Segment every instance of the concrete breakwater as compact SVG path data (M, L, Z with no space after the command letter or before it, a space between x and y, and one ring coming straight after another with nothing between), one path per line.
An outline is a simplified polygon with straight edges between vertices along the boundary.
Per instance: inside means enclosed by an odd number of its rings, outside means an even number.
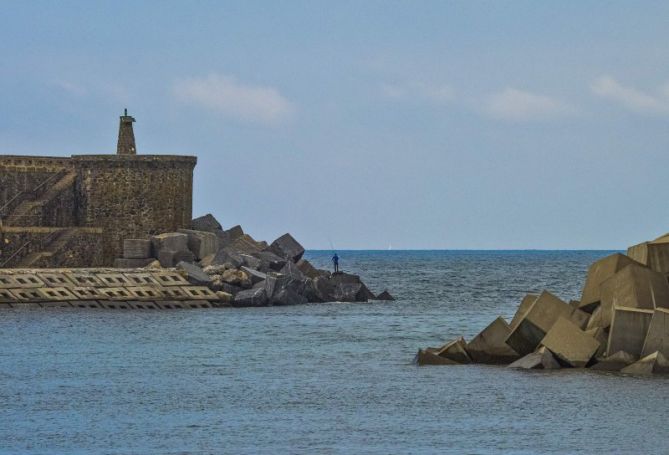
M498 317L469 342L461 337L440 347L420 349L415 358L417 365L452 365L478 363L507 365L512 368L532 369L587 368L594 370L615 371L631 374L669 374L669 234L651 241L630 247L625 254L616 253L596 261L589 268L580 300L565 301L546 290L539 294L528 294L522 300L511 322Z

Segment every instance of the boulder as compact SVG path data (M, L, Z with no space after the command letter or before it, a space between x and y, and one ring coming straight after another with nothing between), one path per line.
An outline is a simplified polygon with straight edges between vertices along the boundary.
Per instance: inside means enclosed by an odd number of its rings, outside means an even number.
M597 358L597 363L590 367L591 370L606 371L618 371L635 362L638 359L625 351L619 351L610 356L602 358Z
M414 358L414 363L419 366L434 365L458 365L458 363L447 358L439 356L428 350L424 350L420 349Z
M241 269L242 270L250 277L252 285L253 284L254 285L260 282L264 282L266 280L267 276L267 275L263 273L245 266L242 266Z
M528 354L512 363L507 368L528 369L557 369L561 368L560 365L551 352L546 347L541 347L535 352Z
M466 343L465 338L461 337L448 343L439 349L436 354L441 357L447 358L460 364L467 364L472 362L471 358L467 352L466 348L467 344Z
M123 258L128 259L143 259L152 257L151 241L147 239L123 239Z
M289 288L283 288L270 299L270 304L279 306L292 305L306 304L308 299Z
M210 255L215 255L219 249L219 240L215 233L195 230L179 229L178 232L181 233L186 234L188 238L187 244L188 248L194 255L197 260L200 260Z
M615 253L599 260L592 264L589 268L585 283L580 301L580 309L589 313L592 313L599 302L601 298L600 293L600 285L606 280L627 265L635 263L635 261L624 255L619 253Z
M225 283L244 288L249 288L252 284L251 280L247 273L243 270L229 269L230 270L225 270L221 276L221 280Z
M310 278L314 279L323 274L317 269L306 259L302 258L296 264L297 266L304 275Z
M539 296L535 294L526 294L523 298L518 308L509 325L511 330L515 329L527 311L536 300Z
M114 262L114 268L123 268L127 269L136 268L141 268L145 267L154 261L154 258L147 258L139 259L137 258L133 259L121 258L117 258Z
M270 251L265 250L254 255L260 260L260 264L258 269L264 272L275 271L279 271L286 265L287 261L286 259L282 258Z
M466 349L469 355L475 363L496 364L508 364L518 359L519 355L504 342L511 331L510 327L502 317L498 317L467 344Z
M270 246L271 251L279 256L296 263L301 259L305 251L303 247L288 233L286 233L274 241Z
M233 301L231 302L232 306L239 307L254 307L265 306L269 303L268 300L267 295L264 289L248 289L250 290L239 291L234 297Z
M570 320L561 316L553 325L541 342L541 345L549 349L557 359L563 363L575 368L583 368L588 364L600 347L600 343L596 340L584 332Z
M159 252L162 250L177 252L178 251L184 251L188 250L188 237L186 234L175 232L165 233L157 235L151 237L151 241L154 252Z
M650 242L645 242L628 248L627 255L631 258L657 272L665 274L669 273L669 236L666 235Z
M186 277L189 282L194 285L201 286L209 286L212 282L211 276L206 273L199 267L193 264L186 262L180 261L176 266L177 269L185 272Z
M386 290L384 290L384 291L377 295L374 300L383 301L393 301L396 299Z
M514 327L505 342L516 352L520 355L526 355L532 353L539 345L541 341L557 320L561 317L569 318L573 312L573 308L566 303L547 291L543 291L539 296L532 304L525 313L515 328Z
M618 307L614 307L612 321L609 333L609 337L607 349L607 355L620 351L624 351L630 354L639 357L642 351L643 346L654 311L645 309Z
M206 214L206 215L193 219L191 223L191 227L193 230L200 231L213 232L222 231L222 227L221 225L212 214Z
M621 372L627 374L640 375L663 374L669 374L669 361L661 352L655 352L642 358L636 362L622 369Z
M642 349L641 356L647 356L656 351L658 351L666 357L669 357L669 309L663 308L656 308L650 322L645 341Z

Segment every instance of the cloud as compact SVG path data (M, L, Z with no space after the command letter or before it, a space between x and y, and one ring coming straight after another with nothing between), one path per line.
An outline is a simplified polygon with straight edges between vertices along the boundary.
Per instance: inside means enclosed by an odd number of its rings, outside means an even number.
M549 96L537 94L513 88L507 88L502 91L493 95L488 101L485 107L485 112L493 117L505 120L514 121L524 121L542 119L573 114L575 111L572 107L560 100Z
M452 101L455 97L455 91L451 86L444 84L410 83L402 84L393 84L385 83L381 85L381 93L385 96L392 99L408 101L430 102L439 104Z
M293 105L279 91L272 87L248 85L239 82L234 77L212 74L203 78L193 78L177 81L173 88L173 93L180 101L191 105L205 108L220 112L228 116L246 121L269 124L277 123L290 117L294 111Z
M71 95L75 96L80 97L87 95L88 91L86 87L80 84L75 83L68 81L55 81L50 84L57 88L66 92Z
M654 96L630 86L624 86L610 76L602 76L594 81L591 85L591 89L595 95L615 102L630 110L641 113L660 114L665 114L669 113L669 83L661 88L659 94Z

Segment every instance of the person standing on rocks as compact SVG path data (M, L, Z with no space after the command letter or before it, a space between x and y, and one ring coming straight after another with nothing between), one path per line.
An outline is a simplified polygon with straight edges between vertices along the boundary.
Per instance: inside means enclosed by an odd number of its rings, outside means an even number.
M339 258L336 252L335 251L333 258L332 256L332 260L334 267L334 273L339 273Z

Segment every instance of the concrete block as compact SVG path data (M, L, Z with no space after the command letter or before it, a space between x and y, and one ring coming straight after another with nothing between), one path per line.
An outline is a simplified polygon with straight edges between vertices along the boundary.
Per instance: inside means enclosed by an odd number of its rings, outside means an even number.
M189 295L186 293L182 287L172 286L161 288L161 289L166 299L173 300L173 301L189 299Z
M543 291L540 295L532 304L521 319L517 326L510 333L505 342L516 352L520 355L526 355L533 352L539 345L541 341L559 317L569 318L573 312L573 308L563 301L549 292Z
M239 257L241 258L243 266L253 269L259 269L261 265L261 260L258 258L252 255L244 253L239 253Z
M185 293L188 298L186 300L216 300L217 298L216 293L212 291L207 287L203 286L185 286L181 288Z
M78 299L83 300L95 300L106 299L106 296L102 294L97 290L100 288L90 287L82 287L78 286L70 289L71 293Z
M164 294L159 287L147 286L133 286L126 288L129 293L137 298L138 301L152 301L163 298Z
M523 298L518 308L509 325L511 330L515 329L527 311L536 300L539 296L535 294L526 294Z
M69 302L71 306L75 308L86 309L101 309L103 308L99 301L93 300L78 300L74 301Z
M310 278L314 279L321 275L320 271L313 266L307 259L301 258L296 264L299 270L306 276Z
M125 269L145 268L149 264L155 260L152 258L146 258L138 259L134 258L132 259L122 258L118 258L114 260L113 268Z
M206 273L198 266L190 263L184 262L179 262L177 265L177 269L185 273L187 281L191 284L199 286L209 286L212 282L212 278Z
M151 273L152 278L156 280L161 286L187 286L190 284L179 272L160 270Z
M47 284L42 281L36 274L24 273L19 273L11 275L18 288L40 288L47 287Z
M123 258L128 259L144 259L152 257L152 244L151 240L145 239L125 239L123 242Z
M215 217L211 214L206 214L206 215L193 219L191 223L192 230L212 232L222 231L222 226Z
M265 289L250 289L239 292L235 295L234 300L231 302L232 306L239 307L251 307L266 306L269 302Z
M597 363L590 367L591 370L608 371L619 371L635 362L638 359L630 354L623 351L618 351L612 355L604 358L597 358Z
M636 362L622 369L621 372L627 374L640 375L663 374L669 374L669 361L661 352L655 352L642 358Z
M187 244L188 248L194 255L196 260L200 260L207 256L216 254L219 249L219 239L217 235L211 232L183 229L179 229L178 232L181 233L186 234L188 238Z
M175 252L188 250L188 237L186 234L175 232L165 233L154 236L151 237L152 248L154 253L162 250Z
M16 297L13 295L9 289L0 289L0 303L10 303L16 300Z
M642 351L643 346L654 311L652 310L620 307L614 307L613 314L609 335L607 350L607 356L619 351L624 351L630 354L639 357Z
M132 309L129 304L125 301L121 300L108 300L110 301L106 301L100 302L102 306L104 309L121 310L125 310Z
M583 368L588 364L600 347L600 343L596 340L581 330L580 328L567 318L560 317L553 325L541 342L541 345L549 349L557 359L570 366L576 368Z
M182 308L182 305L180 301L174 300L159 300L161 301L156 301L155 303L159 308L164 310L167 309L167 310L178 309Z
M40 309L42 308L40 304L36 302L15 302L11 304L12 309L27 310Z
M108 288L111 287L115 287L132 286L133 284L124 274L120 273L99 273L95 276Z
M240 267L250 278L253 285L266 280L267 276L266 274L256 270L250 268L245 266Z
M587 329L584 332L589 336L593 338L598 341L600 346L595 354L595 357L601 357L605 355L608 342L608 333L605 329L598 327L595 328Z
M591 315L577 308L575 308L570 304L573 309L573 311L569 318L571 322L572 322L582 330L586 329Z
M213 306L209 301L205 300L188 300L183 302L185 305L192 309L212 308Z
M155 272L127 272L123 274L132 284L134 286L160 286L160 284L153 276Z
M285 266L288 261L285 259L277 255L271 251L262 251L254 255L260 260L260 264L258 270L266 273L272 271L279 271Z
M221 265L228 264L232 268L238 268L245 264L244 263L243 259L238 253L228 249L229 248L223 248L218 251L212 260L210 265Z
M619 253L615 253L597 261L590 266L585 283L580 301L580 309L589 313L592 313L601 298L600 293L600 285L606 280L627 265L635 263L635 261L626 256Z
M42 295L42 301L64 301L73 300L77 298L72 292L66 288L63 287L59 288L41 288L37 290Z
M71 309L73 308L69 301L50 301L48 302L41 302L40 305L42 308L49 309Z
M129 301L127 302L128 306L132 309L139 310L154 310L159 309L159 308L154 301Z
M388 290L384 290L384 291L377 295L374 299L374 300L383 301L394 301L395 299L389 292Z
M518 359L519 355L504 342L511 332L510 327L502 317L498 317L467 344L466 351L475 363L498 364L508 364Z
M110 287L106 288L99 288L99 293L106 297L106 300L120 301L129 300L137 300L137 296L133 295L127 288L119 287Z
M643 347L640 355L644 357L649 355L656 351L662 353L665 357L669 357L669 309L665 308L658 308L654 310Z
M16 281L15 281L11 275L0 275L0 289L5 289L16 288L20 287Z
M472 360L466 350L467 343L463 337L460 337L448 343L440 348L436 353L438 355L449 359L461 364L468 364L472 362Z
M64 287L69 288L78 286L68 278L64 273L44 272L39 272L36 274L48 287Z
M665 236L650 242L645 242L628 248L627 253L628 256L633 259L657 272L665 274L669 273L669 237Z
M73 272L65 272L65 274L76 286L81 287L105 287L105 284L94 275L95 274L84 272L75 271Z
M528 354L508 365L508 368L527 369L561 369L560 365L551 352L543 346L535 352Z
M419 350L414 359L414 363L419 366L436 365L458 365L459 363L444 357L440 357L434 353L427 350Z
M20 288L16 289L9 289L10 293L14 296L12 303L27 302L40 302L44 299L38 288Z
M301 259L305 251L301 244L300 244L288 232L274 241L270 246L270 250L279 256L296 263Z

